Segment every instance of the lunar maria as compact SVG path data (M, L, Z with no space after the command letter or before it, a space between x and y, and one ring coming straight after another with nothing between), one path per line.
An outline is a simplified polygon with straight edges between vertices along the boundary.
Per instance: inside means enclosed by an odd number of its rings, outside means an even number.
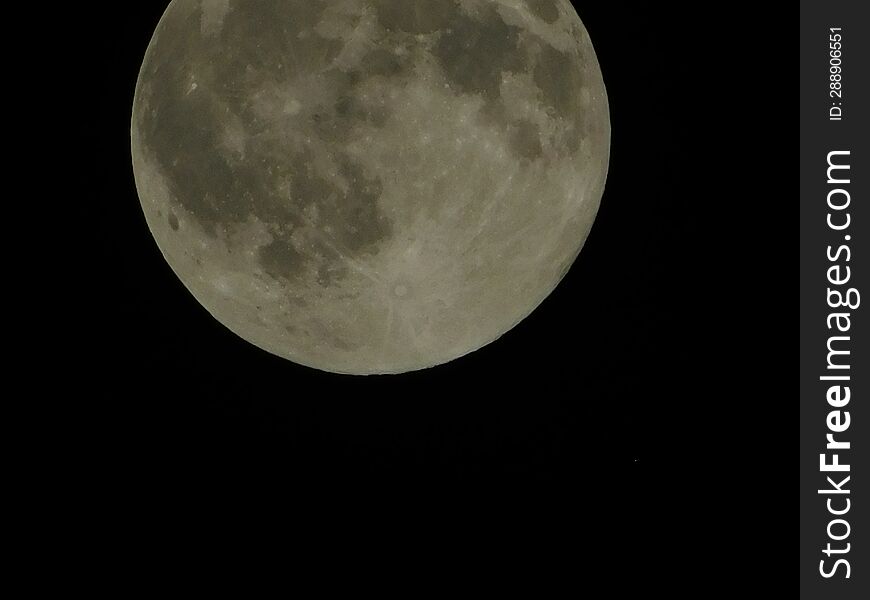
M139 73L132 114L131 145L136 184L147 225L169 266L204 308L228 329L260 348L296 363L339 374L389 374L433 367L480 349L507 332L539 306L567 273L587 238L602 198L609 163L610 119L604 80L589 35L569 0L172 0L157 26Z

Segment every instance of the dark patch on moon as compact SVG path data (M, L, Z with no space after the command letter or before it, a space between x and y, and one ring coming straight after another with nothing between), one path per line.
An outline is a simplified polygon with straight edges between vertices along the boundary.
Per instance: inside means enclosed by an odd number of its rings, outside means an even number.
M257 200L268 194L263 182L268 180L252 161L240 162L222 147L227 112L242 116L247 130L258 131L270 126L252 113L247 91L260 79L267 81L289 76L293 71L315 71L323 67L341 48L341 43L312 33L326 5L318 0L237 0L226 16L218 36L200 35L201 9L189 10L189 3L174 4L157 34L161 39L143 69L142 78L150 85L151 111L140 114L139 127L145 145L157 159L168 178L173 196L203 227L208 234L215 235L218 226L231 222L242 222L252 213L265 220L275 215ZM296 30L310 32L302 38L294 34Z
M521 30L504 22L493 4L487 4L479 19L459 12L439 39L433 51L439 61L448 80L462 92L468 94L479 94L490 104L500 99L500 88L503 72L522 72L526 65L525 54L519 47Z
M368 123L376 128L381 128L387 123L392 111L383 103L378 104L374 103L364 104L355 94L349 93L339 97L336 101L334 107L336 128L341 127L343 132L348 133L354 124L361 123ZM338 132L333 132L334 137L339 137L343 134Z
M316 278L319 285L323 287L329 287L337 281L344 279L348 273L348 269L344 265L338 264L329 264L327 265L323 265L318 269Z
M291 179L290 188L290 196L288 206L296 206L301 212L310 205L324 202L334 190L334 186L316 174L313 163L314 157L309 151L293 155L288 166L284 168ZM302 224L294 210L289 216L293 217L297 224Z
M549 24L555 23L560 18L560 13L557 4L558 0L526 0L529 9L535 16Z
M523 159L534 160L542 156L543 151L540 128L535 124L526 120L515 123L512 127L512 132L510 138L511 149L513 153Z
M226 205L241 192L236 175L220 154L213 152L202 152L202 148L214 148L219 142L213 121L212 106L198 97L184 97L181 91L183 85L179 71L170 70L151 79L155 97L161 99L152 119L145 115L140 129L146 144L155 156L167 177L175 200L199 221L207 232L213 234L216 224L224 220L225 214L218 212L214 197L222 205Z
M344 143L352 134L356 126L366 124L379 128L385 125L391 113L390 109L382 101L372 97L365 101L361 99L357 89L360 83L373 76L400 77L407 73L406 65L397 58L393 60L383 55L391 55L387 52L376 50L367 55L360 70L344 73L336 69L330 69L322 76L328 82L324 89L329 91L330 100L325 104L321 104L311 116L311 125L320 140L339 145ZM382 54L369 63L365 62L367 57L376 54Z
M260 72L270 72L285 71L291 75L308 72L314 68L328 66L344 46L340 40L328 39L315 34L315 29L330 3L322 0L233 0L231 7L225 18L219 36L209 45L213 51L211 58L226 66L231 66L232 82L238 82L250 65Z
M353 256L372 251L383 241L391 237L392 227L388 219L379 211L378 201L383 191L383 184L379 179L367 177L361 167L342 154L336 156L338 178L329 181L314 171L311 153L295 155L290 162L291 182L291 206L295 207L283 220L290 220L300 225L328 226L330 230L329 239ZM316 223L300 218L302 214L316 214Z
M372 0L380 23L388 31L399 31L414 34L426 34L435 32L442 29L448 25L458 12L457 0Z
M259 262L265 273L276 279L293 280L303 272L304 258L295 248L291 241L286 236L281 236L259 249Z
M162 43L154 45L142 73L150 106L139 114L137 124L144 144L165 175L175 202L211 236L255 217L264 223L289 224L290 230L307 225L329 229L330 234L303 252L291 243L288 232L280 230L271 243L260 250L259 261L266 273L290 281L310 269L324 285L330 285L345 273L335 265L342 260L331 244L350 257L370 251L391 235L391 224L379 211L378 200L384 188L379 180L370 178L344 154L342 147L356 124L385 125L390 113L382 103L364 103L355 91L358 84L373 76L400 77L407 71L406 60L378 47L366 55L357 71L347 74L329 65L344 43L323 38L314 31L328 3L317 0L241 0L234 2L216 35L200 35L200 3L174 3L158 34ZM308 75L317 75L327 96L324 105L302 107L308 122L275 120L253 109L252 92ZM292 127L329 146L336 165L336 177L314 172L312 152L281 133L283 127ZM242 126L235 148L227 144L228 115L236 115ZM314 206L317 223L307 223L303 215ZM170 227L177 232L178 220L169 217ZM289 182L289 195L280 182Z
M326 223L333 223L334 239L345 249L349 250L355 255L363 254L376 248L381 241L392 237L392 226L389 220L379 211L377 202L383 191L383 185L380 179L367 177L361 166L342 156L339 171L347 186L346 190L339 190L328 198L332 201L320 205L321 213Z
M259 251L259 262L264 271L274 278L292 281L312 269L319 284L327 287L347 275L342 256L354 257L375 252L381 243L392 236L392 225L378 209L377 202L383 190L381 180L366 177L361 168L343 155L338 157L337 175L341 179L327 180L315 172L311 153L300 153L290 159L288 171L291 175L290 197L285 199L283 216L274 218L273 222L291 224L274 234L274 240ZM305 235L306 248L302 249L290 239L295 229L317 233Z
M404 61L394 53L382 48L375 48L364 56L361 62L360 69L362 73L369 77L374 76L394 77L400 75L405 68Z
M543 92L543 101L555 110L558 117L571 121L578 116L578 108L577 91L582 85L581 74L581 67L576 59L571 55L557 50L551 46L544 44L541 48L533 73L534 82Z
M571 151L576 150L581 140L578 122L582 117L577 98L577 91L582 83L581 71L582 66L575 56L560 51L538 36L506 23L496 9L496 3L488 3L473 15L457 12L439 38L433 51L450 83L463 93L480 95L485 101L481 116L488 125L510 133L510 150L522 159L535 160L543 154L539 128L530 122L512 122L507 114L501 96L501 84L504 73L519 73L531 71L534 83L541 89L541 101L550 108L552 115L565 120L568 129L565 139ZM560 16L555 0L542 0L533 4L534 12L545 20L554 21Z
M553 116L560 118L567 123L566 141L569 151L576 152L582 140L583 134L584 115L577 92L584 85L582 64L577 56L560 51L547 44L542 44L533 72L533 80L542 93L541 99L553 112Z
M177 217L174 213L170 212L168 216L168 223L170 227L173 231L179 231L179 222Z

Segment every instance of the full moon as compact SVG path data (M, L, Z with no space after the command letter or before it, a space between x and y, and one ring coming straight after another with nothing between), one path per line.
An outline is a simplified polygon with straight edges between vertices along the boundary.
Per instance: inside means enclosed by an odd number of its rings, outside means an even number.
M609 160L610 122L605 86L591 40L569 0L172 0L157 27L139 73L132 115L131 140L135 181L148 226L167 262L195 298L222 324L252 344L295 363L346 375L399 373L440 365L483 347L509 331L545 299L569 270L591 229L603 193Z

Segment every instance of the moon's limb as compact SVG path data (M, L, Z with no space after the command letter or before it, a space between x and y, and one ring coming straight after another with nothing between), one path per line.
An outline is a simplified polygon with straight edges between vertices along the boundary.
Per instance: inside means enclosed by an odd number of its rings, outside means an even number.
M591 228L603 191L609 156L609 114L604 84L589 37L568 0L172 0L149 47L138 81L131 129L134 172L147 222L164 256L186 286L214 317L246 340L290 360L327 371L362 374L403 372L444 363L493 341L530 313L553 289L570 267Z

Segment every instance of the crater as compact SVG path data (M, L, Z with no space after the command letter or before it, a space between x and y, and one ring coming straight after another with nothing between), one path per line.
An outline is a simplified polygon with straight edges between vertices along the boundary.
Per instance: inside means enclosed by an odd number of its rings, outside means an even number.
M168 216L168 223L170 227L173 231L179 231L179 222L177 217L174 213L170 212Z
M526 0L527 5L531 13L538 18L549 24L555 23L560 18L560 13L557 4L559 0Z

